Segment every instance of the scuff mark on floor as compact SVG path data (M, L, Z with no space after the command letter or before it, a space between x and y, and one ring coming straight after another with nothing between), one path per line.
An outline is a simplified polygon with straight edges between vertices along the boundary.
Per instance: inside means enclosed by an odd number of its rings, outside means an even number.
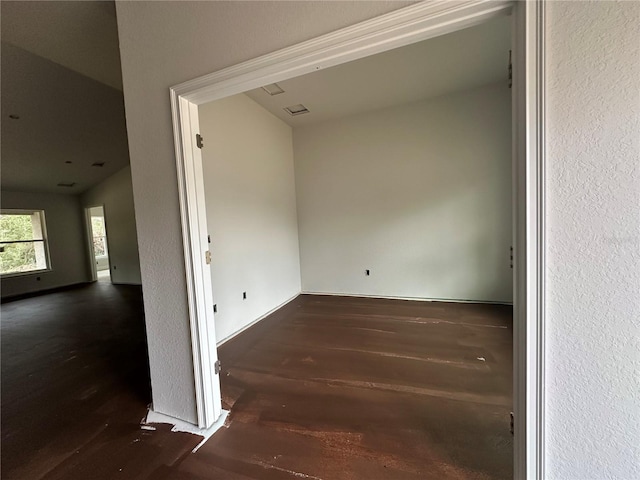
M429 357L421 357L394 353L368 350L336 347L327 347L328 350L344 351L351 352L362 353L386 357L399 358L418 361L441 364L445 364L463 368L475 369L479 368L477 365L453 360L448 360Z
M398 385L375 382L351 380L316 378L311 379L311 380L325 383L330 386L343 387L366 388L406 393L444 398L463 401L468 401L481 404L505 406L510 406L512 402L509 398L501 396L493 396L461 392L440 390L402 385Z
M321 478L312 475L299 472L295 472L295 471L273 465L266 462L261 461L257 460L259 461L249 462L260 466L266 469L272 469L287 473L293 476L301 478L316 480L322 480Z

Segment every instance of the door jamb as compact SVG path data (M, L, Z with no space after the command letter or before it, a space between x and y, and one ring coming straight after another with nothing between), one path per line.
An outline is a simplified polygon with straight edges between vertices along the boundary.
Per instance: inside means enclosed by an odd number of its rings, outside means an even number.
M544 479L544 326L544 167L545 163L544 124L544 0L533 0L524 2L473 0L458 2L436 0L412 5L373 19L174 86L170 91L185 263L199 427L206 428L212 424L221 410L219 395L212 394L219 379L213 368L217 356L211 295L211 281L204 254L208 249L201 153L194 136L199 132L198 105L280 81L476 25L512 10L514 18L514 198L516 202L514 229L514 478Z
M105 228L105 239L108 253L110 251L108 229L106 215L106 206L103 204L97 204L93 205L84 206L85 218L85 229L87 233L87 240L89 249L92 281L97 281L97 269L95 263L95 259L96 257L93 245L93 233L90 210L97 207L101 207L102 209ZM111 255L109 253L107 257L108 259L110 277L112 280L112 274Z

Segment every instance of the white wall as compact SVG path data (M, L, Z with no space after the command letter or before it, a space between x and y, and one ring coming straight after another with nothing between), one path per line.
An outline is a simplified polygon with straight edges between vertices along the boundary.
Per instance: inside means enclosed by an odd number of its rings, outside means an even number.
M168 92L170 87L179 83L402 7L410 3L390 1L370 2L139 2L116 1L127 122L140 254L154 410L197 424L191 345L185 283L184 261L170 105Z
M548 120L547 221L547 384L547 479L640 479L640 2L548 2L547 116Z
M125 167L102 182L81 195L81 203L84 208L103 205L106 223L109 260L111 267L111 281L115 284L141 284L140 267L138 253L138 248L130 167Z
M212 244L211 274L214 302L218 307L214 318L218 342L237 332L268 312L300 293L300 262L298 240L292 136L293 129L245 95L238 95L213 102L199 108L200 130L205 140L205 146L202 152L208 228ZM243 301L242 292L247 292L247 299Z
M81 283L89 281L89 267L85 240L84 223L79 198L73 195L41 193L13 192L3 190L1 193L2 209L25 209L44 210L50 259L51 271L1 278L1 294L3 298L28 293Z
M511 244L511 141L510 90L504 82L403 106L394 107L294 129L294 145L303 291L308 292L507 302L512 302L512 271L509 265L509 248Z
M637 217L638 199L637 138L638 106L637 89L638 4L633 2L548 2L547 31L549 98L547 144L549 152L546 186L549 211L547 238L548 267L547 304L547 450L548 478L637 478L638 408L631 391L637 394L638 348L638 245ZM195 423L195 405L175 164L168 90L170 86L403 6L394 2L117 2L126 110L140 246L154 408Z

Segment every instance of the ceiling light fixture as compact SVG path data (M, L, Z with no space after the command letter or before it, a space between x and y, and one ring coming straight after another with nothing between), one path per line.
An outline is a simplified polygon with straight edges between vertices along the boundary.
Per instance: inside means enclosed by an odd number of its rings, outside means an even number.
M72 182L68 183L61 182L56 185L59 187L63 187L70 188L76 185L76 182Z
M273 83L262 87L261 88L270 95L273 96L278 95L285 92L284 91L277 83Z
M288 107L285 107L284 110L288 113L293 116L309 113L309 111L304 105L300 104L296 104Z

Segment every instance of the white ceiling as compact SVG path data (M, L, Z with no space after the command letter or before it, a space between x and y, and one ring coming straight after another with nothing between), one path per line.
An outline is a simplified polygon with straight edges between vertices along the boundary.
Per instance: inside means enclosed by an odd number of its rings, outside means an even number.
M122 90L120 59L115 2L111 1L10 1L2 0L2 41L19 47L25 50L52 61L114 88Z
M510 17L504 16L477 26L369 57L277 83L286 92L272 97L261 88L246 92L248 96L278 117L293 127L308 125L364 112L418 101L499 81L507 82L507 78L510 44ZM311 111L307 114L292 116L285 112L282 108L301 103Z
M76 2L72 1L2 1L2 123L2 189L79 193L98 183L129 163L115 10L113 1ZM510 41L510 18L503 17L475 27L279 83L286 93L272 97L259 88L246 94L293 127L300 126L419 100L498 81L505 81ZM285 106L303 103L312 113L293 117L282 111ZM69 189L58 187L59 182L75 182L76 186ZM91 167L93 162L106 162L103 168ZM20 115L20 120L9 120L9 114Z
M128 145L122 92L12 45L2 43L1 58L1 121L2 189L22 191L42 191L60 193L81 193L129 164ZM73 188L57 187L60 182L76 182ZM92 167L93 162L105 162L104 167ZM9 115L19 115L19 120L10 119Z
M1 188L11 190L78 194L95 185L129 164L129 157L122 89L117 27L113 2L23 2L2 1L1 100L2 169ZM72 188L58 187L57 183L76 183ZM103 163L104 167L92 167L92 163ZM10 119L8 115L19 115L19 120Z

